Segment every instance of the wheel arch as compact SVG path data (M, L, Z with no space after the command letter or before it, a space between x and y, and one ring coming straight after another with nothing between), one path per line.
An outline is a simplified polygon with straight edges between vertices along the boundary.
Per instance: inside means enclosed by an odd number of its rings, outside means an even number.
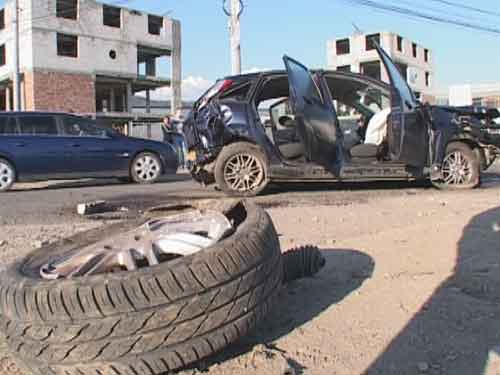
M447 147L453 143L461 143L465 144L470 147L478 159L480 166L481 170L485 170L487 167L487 159L485 154L483 148L477 140L470 136L466 134L460 134L459 136L454 138L448 142Z

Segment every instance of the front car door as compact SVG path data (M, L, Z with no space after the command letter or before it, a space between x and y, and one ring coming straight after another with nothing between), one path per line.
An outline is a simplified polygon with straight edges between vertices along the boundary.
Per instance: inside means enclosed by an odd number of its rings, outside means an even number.
M389 120L388 135L389 151L392 160L403 162L409 166L420 167L426 166L428 162L429 144L429 124L423 118L419 104L413 92L395 64L386 52L375 42L375 46L382 61L389 75L391 86L391 115Z
M289 80L290 102L295 118L298 134L305 147L306 158L321 165L328 170L338 176L342 163L342 154L340 145L342 140L341 134L338 128L338 124L335 111L328 98L324 97L326 93L321 91L307 67L295 60L287 56L283 57L287 71Z

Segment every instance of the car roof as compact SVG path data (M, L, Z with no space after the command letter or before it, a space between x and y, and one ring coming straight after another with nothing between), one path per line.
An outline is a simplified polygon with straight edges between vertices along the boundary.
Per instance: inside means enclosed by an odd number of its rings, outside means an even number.
M340 77L362 79L378 85L385 86L388 90L390 87L390 85L380 80L358 73L348 72L344 72L336 70L328 70L314 69L310 72L317 73L321 73L325 75L329 75L331 74ZM257 79L262 76L285 75L287 74L287 71L282 69L283 70L273 70L251 73L236 75L227 76L222 79L228 80L232 80L238 82L242 82L251 81Z

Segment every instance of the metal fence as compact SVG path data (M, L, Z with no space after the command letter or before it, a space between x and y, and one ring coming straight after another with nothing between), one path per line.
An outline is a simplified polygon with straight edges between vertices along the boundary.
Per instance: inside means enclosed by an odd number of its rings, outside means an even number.
M164 131L163 131L161 122L144 122L132 121L130 127L129 136L134 137L154 140L163 142L165 139Z

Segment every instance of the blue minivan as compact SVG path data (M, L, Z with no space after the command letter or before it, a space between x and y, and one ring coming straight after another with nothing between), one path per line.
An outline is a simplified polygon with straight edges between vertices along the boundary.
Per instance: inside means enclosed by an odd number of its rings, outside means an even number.
M0 192L9 190L16 181L34 181L54 179L101 178L113 177L142 184L154 183L163 174L176 172L178 164L176 152L170 144L124 136L110 129L99 127L94 120L70 114L42 112L0 112Z

